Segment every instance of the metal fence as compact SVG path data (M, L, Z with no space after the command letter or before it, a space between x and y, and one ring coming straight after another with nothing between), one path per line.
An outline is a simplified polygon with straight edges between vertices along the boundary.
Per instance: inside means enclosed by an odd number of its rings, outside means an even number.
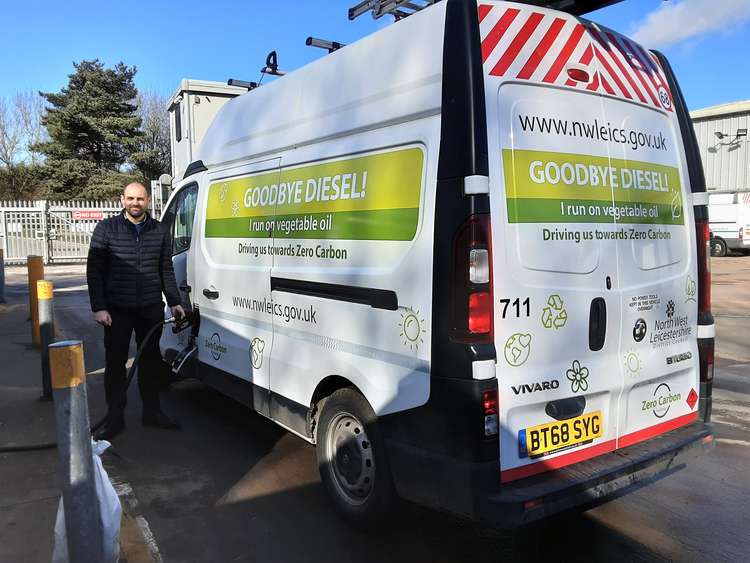
M0 201L0 245L5 251L5 262L10 263L25 263L28 255L43 255L45 263L77 262L86 259L91 236L97 223L103 219L120 212L121 208L119 202L109 201Z

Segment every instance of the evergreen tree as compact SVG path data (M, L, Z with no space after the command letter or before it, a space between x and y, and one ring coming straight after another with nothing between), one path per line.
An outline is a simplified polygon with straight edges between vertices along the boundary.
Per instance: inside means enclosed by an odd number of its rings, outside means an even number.
M42 121L50 140L36 144L33 149L44 154L48 196L53 197L78 198L99 197L116 194L125 182L137 178L123 172L122 167L131 153L137 151L142 140L141 123L135 102L138 93L133 80L137 69L120 63L110 70L97 60L74 63L75 72L69 76L68 85L55 93L39 93L49 104Z

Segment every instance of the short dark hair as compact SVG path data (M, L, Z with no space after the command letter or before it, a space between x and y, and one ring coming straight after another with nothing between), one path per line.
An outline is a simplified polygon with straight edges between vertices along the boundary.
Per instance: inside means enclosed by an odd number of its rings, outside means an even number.
M151 198L152 196L152 192L151 188L140 182L134 181L135 182L130 182L123 187L121 194L122 195L124 196L125 191L128 186L135 184L139 185L144 188L145 193L146 191L147 198Z

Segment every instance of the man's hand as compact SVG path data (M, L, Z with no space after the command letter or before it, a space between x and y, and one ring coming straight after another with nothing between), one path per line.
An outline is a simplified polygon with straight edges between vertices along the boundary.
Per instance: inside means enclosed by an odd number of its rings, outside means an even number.
M172 306L171 309L172 314L176 319L180 319L184 317L186 315L182 306L178 304L179 305Z
M112 323L111 316L107 310L95 311L94 315L95 321L99 324L106 327L110 327Z

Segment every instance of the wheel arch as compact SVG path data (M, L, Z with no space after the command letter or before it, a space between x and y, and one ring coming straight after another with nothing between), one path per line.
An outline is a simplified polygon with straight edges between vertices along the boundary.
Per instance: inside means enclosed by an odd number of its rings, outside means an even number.
M366 396L358 386L354 384L351 380L339 375L332 374L323 378L317 385L314 391L311 399L307 423L308 434L316 444L317 440L317 422L320 410L321 401L340 389L347 388L351 388L355 390L367 400Z

